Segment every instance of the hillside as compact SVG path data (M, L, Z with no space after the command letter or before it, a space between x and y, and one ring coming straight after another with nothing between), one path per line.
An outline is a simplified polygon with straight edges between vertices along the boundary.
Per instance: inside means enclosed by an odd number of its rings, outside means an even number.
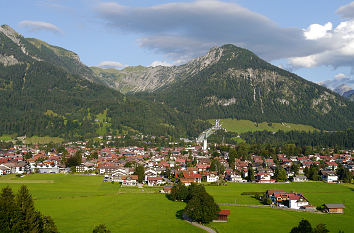
M249 120L256 122L285 122L310 125L319 129L335 130L353 127L354 111L354 104L346 99L324 87L308 81L294 74L267 63L248 50L231 45L223 45L225 46L212 48L206 56L194 60L190 63L197 64L193 72L183 74L183 78L162 87L151 93L136 94L138 97L158 100L180 111L202 119L231 118Z
M125 96L119 92L92 81L85 72L91 70L82 64L75 53L56 47L34 39L25 39L8 26L0 26L0 41L1 45L0 56L0 111L2 118L0 125L0 135L17 133L17 135L58 136L68 138L97 136L101 134L112 133L133 130L147 134L181 136L194 135L207 125L207 122L195 122L187 116L183 116L177 111L171 109L167 106L139 99L129 96Z

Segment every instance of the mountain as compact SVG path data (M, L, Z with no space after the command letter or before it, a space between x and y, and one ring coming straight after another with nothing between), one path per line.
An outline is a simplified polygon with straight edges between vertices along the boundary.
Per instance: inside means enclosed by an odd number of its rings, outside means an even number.
M199 72L208 66L216 62L215 57L220 56L214 53L217 51L213 49L205 56L194 59L186 64L178 66L173 66L169 67L165 66L147 67L142 66L128 67L122 70L112 69L105 69L97 67L91 67L91 68L101 82L105 83L109 87L118 90L123 93L152 92L157 90L170 84L188 77Z
M338 74L337 77L331 80L327 80L319 83L321 85L328 88L328 89L332 90L337 93L351 100L353 100L354 99L349 97L351 96L350 94L354 88L354 80L350 77L348 77L343 74Z
M250 51L231 45L212 48L206 56L194 60L182 67L190 67L189 72L182 72L173 80L151 92L134 94L144 99L153 99L185 113L202 119L233 118L251 120L257 122L284 122L308 124L321 129L332 130L345 129L354 125L354 104L326 88L306 80L294 74L266 62ZM172 70L177 67L165 68Z
M134 131L148 134L180 136L195 135L209 124L201 121L196 122L183 114L162 104L137 98L132 96L125 96L117 91L102 85L92 70L81 63L79 58L75 53L46 43L36 39L26 39L7 25L2 25L0 29L0 113L2 117L0 124L0 135L15 133L19 135L60 136L67 138L87 137L96 136L100 134Z
M354 90L351 90L347 91L343 93L343 97L345 97L352 101L354 101Z

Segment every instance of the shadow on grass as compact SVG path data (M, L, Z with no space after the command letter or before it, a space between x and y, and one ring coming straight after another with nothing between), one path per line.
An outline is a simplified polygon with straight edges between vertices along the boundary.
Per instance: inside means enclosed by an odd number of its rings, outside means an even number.
M175 216L176 216L177 219L184 220L183 216L184 212L184 209L179 210L177 211Z

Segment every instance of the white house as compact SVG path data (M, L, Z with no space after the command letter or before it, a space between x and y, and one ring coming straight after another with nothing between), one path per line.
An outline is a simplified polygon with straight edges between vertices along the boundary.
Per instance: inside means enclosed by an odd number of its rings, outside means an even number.
M296 175L295 177L294 175L293 181L296 182L303 182L307 181L307 177L304 175Z
M30 164L30 171L34 173L36 172L41 173L54 173L59 174L59 169L58 165L54 164L53 165L40 163L41 164L31 163Z
M338 176L334 173L336 172L330 171L324 171L320 172L323 174L321 176L323 180L329 183L333 183L338 182Z
M158 186L164 184L165 182L162 177L147 177L147 182L148 186Z
M11 169L8 167L4 165L0 165L0 175L4 175L11 174Z
M212 174L208 174L207 177L207 182L217 182L219 180L219 176L215 175L217 174L210 173Z
M308 201L301 195L289 194L289 208L296 209L305 208L303 207L309 205Z
M230 177L231 178L231 182L235 182L244 183L248 181L244 179L243 179L241 175L232 174Z

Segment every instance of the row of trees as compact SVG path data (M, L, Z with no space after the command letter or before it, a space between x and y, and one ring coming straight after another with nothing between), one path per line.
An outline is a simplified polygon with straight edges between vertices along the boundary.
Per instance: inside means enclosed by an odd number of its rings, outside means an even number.
M184 210L184 214L193 220L202 223L208 223L215 219L218 211L220 211L219 206L215 202L213 197L207 193L203 185L200 185L193 183L187 188L183 183L179 182L172 187L171 193L169 196L170 199L176 201L181 201L188 202Z
M51 217L45 216L39 211L35 209L32 197L27 187L23 185L20 188L16 196L13 193L11 188L7 187L3 188L0 197L0 232L6 233L15 232L23 232L50 233L54 233L58 232L55 224Z

